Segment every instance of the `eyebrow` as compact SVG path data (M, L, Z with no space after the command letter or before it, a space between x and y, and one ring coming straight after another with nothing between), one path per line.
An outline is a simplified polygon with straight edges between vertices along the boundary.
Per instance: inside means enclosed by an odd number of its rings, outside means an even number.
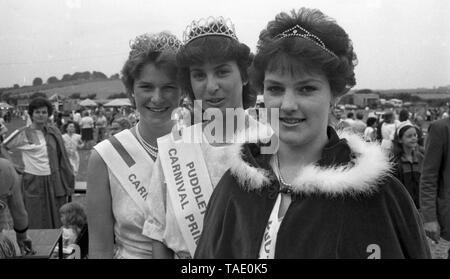
M322 83L323 81L318 79L310 78L300 81L296 82L295 85L303 84L311 82L317 82ZM267 79L263 81L265 82L263 83L269 83L282 85L282 83L281 82L269 79Z
M232 66L227 63L223 63L221 64L220 64L214 67L214 69L216 69L226 66L226 67L230 67ZM197 68L195 67L197 66L192 66L192 69L191 67L190 72L196 71L200 71L203 69ZM200 67L202 66L198 66L196 67Z

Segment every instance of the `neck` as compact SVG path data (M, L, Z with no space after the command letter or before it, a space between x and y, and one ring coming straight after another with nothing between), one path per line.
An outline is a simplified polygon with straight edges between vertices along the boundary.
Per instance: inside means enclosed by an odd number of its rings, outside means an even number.
M314 163L319 160L322 154L322 151L328 140L326 133L325 136L311 142L307 144L297 146L284 143L285 142L280 141L279 151L277 152L281 169L290 168L297 170L302 167L310 164Z
M34 122L31 124L31 126L32 128L38 130L43 130L43 129L45 125L43 124L38 123Z
M143 139L150 144L154 146L157 146L157 138L161 137L171 132L172 127L174 124L172 120L168 120L170 121L163 123L159 125L151 123L152 124L148 124L141 120L137 126L139 128L139 132Z
M413 153L413 148L407 147L408 146L403 146L403 150L405 155L407 156L411 156Z

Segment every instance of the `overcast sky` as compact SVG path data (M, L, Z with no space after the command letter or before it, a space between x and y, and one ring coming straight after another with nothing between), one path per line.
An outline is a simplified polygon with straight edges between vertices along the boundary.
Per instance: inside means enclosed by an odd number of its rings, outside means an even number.
M51 75L61 78L63 74L81 71L100 71L109 76L119 72L128 54L129 40L142 33L168 30L181 38L183 30L195 18L220 15L231 18L235 25L238 38L254 51L259 33L277 13L304 6L319 9L336 20L346 30L353 42L359 63L356 69L357 89L368 88L375 89L412 88L450 85L450 1L446 0L292 0L177 0L0 0L0 87L9 87L15 84L30 85L35 77L41 77L45 82Z

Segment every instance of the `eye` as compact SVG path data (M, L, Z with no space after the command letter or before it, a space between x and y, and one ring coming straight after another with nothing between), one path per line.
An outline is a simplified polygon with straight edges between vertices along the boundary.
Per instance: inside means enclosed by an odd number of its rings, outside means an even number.
M155 87L153 86L155 85L149 84L142 84L144 85L140 85L139 88L144 90L147 91L153 91Z
M278 94L282 94L280 93L284 92L284 88L280 86L276 85L270 85L265 88L265 91L270 92L268 93L276 95Z
M191 72L191 77L196 80L201 80L205 78L206 76L206 74L202 72L198 71L193 71L195 72Z
M306 85L304 86L303 86L299 88L298 87L298 91L302 94L306 94L307 95L312 93L316 91L318 88L314 86L310 85Z
M166 91L170 90L171 91L177 90L178 88L177 86L173 85L165 85L167 86L163 86L162 90Z
M230 72L230 70L226 69L220 69L217 71L217 75L220 77L224 77L227 76Z

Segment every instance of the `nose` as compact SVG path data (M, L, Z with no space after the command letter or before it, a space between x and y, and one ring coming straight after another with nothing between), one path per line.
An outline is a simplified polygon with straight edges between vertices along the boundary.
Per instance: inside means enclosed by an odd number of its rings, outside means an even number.
M161 89L156 87L155 92L151 99L152 103L155 103L153 104L158 105L162 103L163 101L163 93Z
M298 106L295 100L294 92L291 90L287 89L284 95L283 96L281 105L280 110L281 110L285 112L292 112L298 109Z
M211 95L216 93L219 88L217 81L217 79L212 75L208 75L207 80L206 89L207 93Z

